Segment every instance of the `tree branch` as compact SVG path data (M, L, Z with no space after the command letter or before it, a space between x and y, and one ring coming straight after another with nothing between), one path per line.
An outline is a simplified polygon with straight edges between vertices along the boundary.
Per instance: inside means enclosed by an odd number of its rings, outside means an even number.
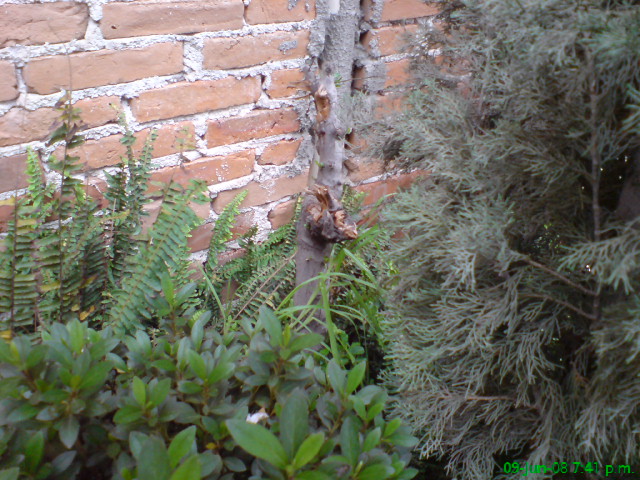
M528 298L536 298L549 301L565 307L584 317L594 321L598 319L595 315L588 313L577 307L573 305L568 302L546 295L538 294L524 294L523 297Z
M523 257L523 260L530 265L540 269L546 272L567 284L568 285L579 290L587 295L594 296L598 295L598 293L579 284L574 282L560 273L550 268L545 265L540 263L533 260L528 257Z

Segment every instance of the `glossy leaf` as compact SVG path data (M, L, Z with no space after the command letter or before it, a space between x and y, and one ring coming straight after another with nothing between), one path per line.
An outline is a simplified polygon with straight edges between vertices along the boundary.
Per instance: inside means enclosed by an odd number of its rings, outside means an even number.
M287 463L287 455L280 441L269 431L261 425L249 423L243 420L228 420L226 423L230 433L239 446L254 456L264 460L281 469L285 467Z
M190 450L195 440L196 428L194 425L183 430L175 436L170 445L168 451L171 466L173 469Z

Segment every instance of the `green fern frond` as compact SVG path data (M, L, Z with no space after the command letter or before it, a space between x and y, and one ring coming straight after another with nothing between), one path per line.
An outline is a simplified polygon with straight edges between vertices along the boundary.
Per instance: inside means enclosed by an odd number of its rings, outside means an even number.
M169 185L158 218L149 231L149 240L141 246L139 251L131 260L131 267L122 282L122 289L114 293L114 305L109 314L111 323L119 333L129 332L143 326L143 319L150 319L149 309L152 297L161 291L161 275L167 269L176 271L183 260L180 254L184 255L188 232L202 222L188 205L194 198L203 194L206 187L203 182L192 182L186 190L176 184Z
M240 212L239 207L242 202L246 197L248 193L247 191L242 191L225 207L217 219L213 229L213 234L209 246L205 268L205 272L213 272L218 264L218 256L226 250L226 243L230 241L233 235L231 230L237 216Z

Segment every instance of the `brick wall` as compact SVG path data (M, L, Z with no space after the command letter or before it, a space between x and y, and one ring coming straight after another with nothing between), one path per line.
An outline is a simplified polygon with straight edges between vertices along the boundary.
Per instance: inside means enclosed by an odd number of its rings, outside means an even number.
M152 180L187 182L191 177L207 181L212 203L196 210L206 222L194 232L190 242L194 253L207 248L211 228L222 208L239 190L248 189L241 223L259 225L260 236L287 221L292 212L292 196L305 188L312 150L309 134L311 101L306 93L301 69L316 21L315 0L300 0L290 8L288 0L229 0L45 1L0 0L0 232L10 214L9 197L25 194L25 153L28 146L47 154L56 149L43 144L57 115L53 108L63 89L70 89L86 124L86 143L78 151L86 166L82 176L98 194L104 187L104 171L118 162L124 148L119 141L122 135L113 106L122 109L141 143L153 128L160 132L154 151ZM419 23L429 22L438 9L419 0L364 0L361 68L357 70L354 86L374 94L384 110L394 104L393 93L407 77L408 56L402 52L403 34L415 32ZM353 156L348 179L370 195L368 201L395 188L409 177L388 181L379 161ZM54 172L47 174L48 181L56 181ZM157 201L149 209L158 209Z

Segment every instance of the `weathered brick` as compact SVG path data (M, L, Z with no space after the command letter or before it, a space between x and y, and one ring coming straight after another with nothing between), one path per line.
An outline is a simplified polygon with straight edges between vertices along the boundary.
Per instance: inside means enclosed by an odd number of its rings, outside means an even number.
M27 176L25 172L26 168L27 154L21 154L2 158L0 158L0 192L5 192L17 189L25 188L28 185L27 180Z
M362 42L368 52L375 56L384 56L405 52L407 47L407 41L417 30L417 25L401 25L385 27L368 31L363 37Z
M103 8L103 17L100 23L104 37L109 39L159 34L188 34L211 31L239 29L243 24L244 5L241 0L199 0L197 1L165 1L152 3L145 1L108 3Z
M252 25L257 24L265 24L311 20L315 18L315 2L311 1L308 10L307 7L308 2L299 0L293 8L289 8L289 2L286 0L252 0L246 10L245 16L247 23Z
M12 63L5 61L0 61L0 101L5 101L12 100L18 97L19 93L17 86L17 82L14 65Z
M143 48L117 51L106 50L32 59L24 68L24 78L30 92L42 94L50 94L62 89L70 89L71 85L76 90L98 86L128 82L148 77L175 74L183 71L183 48L181 43L162 43Z
M142 122L153 120L163 119L215 110L257 101L261 93L261 83L258 77L247 77L240 79L228 77L220 80L189 82L181 82L162 88L141 93L138 98L132 100L132 110L137 119Z
M365 20L384 21L389 21L422 17L435 15L440 13L441 9L437 4L427 3L421 0L384 0L383 6L380 18L374 18L374 13L373 2L377 3L383 0L364 0L363 7L365 15Z
M270 76L271 81L270 85L267 89L267 94L272 98L278 98L303 95L310 90L309 84L305 80L303 72L299 69L285 69L272 72Z
M26 45L67 42L71 40L84 38L89 16L88 15L88 5L74 2L57 2L53 3L10 4L0 5L0 48L19 44Z
M411 77L409 72L410 60L408 59L404 59L386 63L386 78L384 86L386 88L390 88L402 85L410 81Z
M16 197L11 197L8 199L0 201L0 233L4 233L8 231L8 222L14 218L15 205ZM25 197L18 197L17 200L20 201L20 199ZM0 246L5 242L0 241Z
M355 183L361 182L370 178L383 174L385 170L385 165L383 160L378 158L362 157L353 157L348 160L348 166L349 171L348 178Z
M161 210L163 199L161 198L155 198L154 200L144 206L144 210L149 214L143 217L142 222L142 228L143 232L147 232L150 227L154 224ZM210 210L210 204L206 203L202 204L190 202L189 206L199 218L204 219L208 218Z
M401 174L387 179L363 185L356 187L356 190L367 194L363 201L363 206L372 205L384 196L394 194L400 189L408 188L417 178L427 176L429 172L421 171L417 171L409 173Z
M126 152L125 146L120 143L122 136L121 134L108 136L97 140L89 140L84 144L71 152L79 157L81 162L85 165L85 170L90 170L115 165L120 162L121 158ZM194 131L193 124L189 122L182 122L174 125L167 125L158 129L158 136L153 145L153 157L156 158L179 152L181 146L176 142L176 138L181 134L181 131L186 127L191 135ZM145 129L135 134L137 140L133 147L134 155L139 155L149 134L152 129Z
M276 205L269 213L268 218L273 229L276 229L286 224L291 221L294 215L297 201L296 199L292 199Z
M52 133L54 123L56 123L61 113L52 108L43 108L33 111L29 111L19 108L13 108L0 118L0 146L6 146L44 139ZM117 121L117 113L109 104L121 105L118 97L102 97L94 99L84 99L75 103L74 107L81 109L81 118L83 123L90 128Z
M309 31L299 31L297 32L277 32L253 36L226 38L214 38L205 40L203 51L204 57L204 69L229 69L247 67L274 61L305 57L309 38Z
M292 109L280 109L278 110L254 110L243 116L214 120L209 123L206 139L209 147L231 144L258 138L298 131L301 126L296 112Z
M301 143L301 140L283 140L283 141L267 146L258 159L258 163L262 165L283 165L292 162L295 158Z
M191 235L187 242L192 252L208 250L215 226L215 222L211 223L207 223L192 230ZM253 212L246 212L236 216L235 223L231 230L233 235L233 240L247 233L255 223Z
M247 175L252 172L255 159L255 153L253 149L240 152L224 156L206 158L202 158L192 162L185 163L181 166L176 166L163 168L154 172L151 177L151 181L168 182L172 180L186 186L192 178L206 181L208 185L211 185ZM159 187L151 185L149 189L151 191L160 189Z
M220 213L229 202L239 193L244 190L248 191L247 196L240 206L242 208L246 208L263 204L278 200L284 197L300 192L306 187L308 179L308 171L306 171L294 177L288 177L284 176L279 178L266 181L262 183L252 182L246 186L241 188L226 191L219 193L213 203L213 207L216 213Z

